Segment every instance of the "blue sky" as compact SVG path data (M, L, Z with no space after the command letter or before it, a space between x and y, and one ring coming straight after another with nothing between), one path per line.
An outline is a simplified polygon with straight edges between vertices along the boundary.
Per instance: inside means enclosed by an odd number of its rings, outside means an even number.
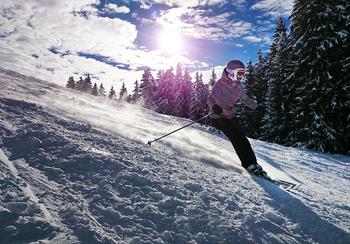
M140 76L144 67L149 66L154 71L174 66L179 62L189 67L192 72L198 71L203 72L205 79L210 73L210 69L215 68L218 74L229 59L240 59L246 63L250 57L255 61L258 47L267 52L278 16L283 16L288 26L288 18L292 9L292 0L222 0L189 0L183 1L143 0L139 1L127 0L30 0L24 1L12 0L0 2L0 66L45 79L49 77L52 81L64 84L69 75L79 76L87 72L92 73L96 82L119 87L123 81L130 87Z

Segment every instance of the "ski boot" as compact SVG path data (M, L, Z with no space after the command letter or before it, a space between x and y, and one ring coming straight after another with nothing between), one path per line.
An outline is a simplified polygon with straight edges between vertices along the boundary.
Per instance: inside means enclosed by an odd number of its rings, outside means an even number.
M256 163L257 164L253 164L246 168L246 169L249 173L254 175L265 179L269 179L270 181L270 178L260 165Z

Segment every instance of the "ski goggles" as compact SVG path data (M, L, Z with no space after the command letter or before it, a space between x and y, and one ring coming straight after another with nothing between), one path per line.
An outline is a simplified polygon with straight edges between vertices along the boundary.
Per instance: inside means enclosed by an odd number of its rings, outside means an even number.
M233 69L235 70L227 69L226 67L226 70L228 74L230 77L234 77L243 78L245 75L245 70L243 69Z

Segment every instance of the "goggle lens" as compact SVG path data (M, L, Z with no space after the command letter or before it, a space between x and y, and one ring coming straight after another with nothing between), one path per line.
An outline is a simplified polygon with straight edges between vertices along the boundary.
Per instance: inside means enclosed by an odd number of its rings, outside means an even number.
M245 75L245 71L243 70L238 70L236 73L237 76L240 77L244 77Z

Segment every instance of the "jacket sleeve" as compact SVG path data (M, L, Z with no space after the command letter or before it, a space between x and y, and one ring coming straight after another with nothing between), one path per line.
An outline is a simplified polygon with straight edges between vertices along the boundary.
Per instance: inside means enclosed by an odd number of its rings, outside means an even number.
M246 94L244 90L243 90L240 96L240 100L246 105L250 108L254 110L258 107L258 106L257 102L253 99L249 98Z

